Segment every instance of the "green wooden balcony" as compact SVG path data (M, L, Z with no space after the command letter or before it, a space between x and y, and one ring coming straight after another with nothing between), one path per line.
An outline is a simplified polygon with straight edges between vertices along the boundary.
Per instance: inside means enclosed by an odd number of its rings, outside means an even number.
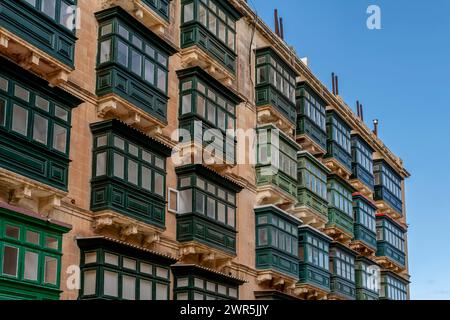
M118 120L113 119L91 124L91 130L94 137L93 157L94 161L91 183L91 210L95 212L113 211L132 218L146 222L160 228L165 228L165 178L166 174L165 167L165 160L171 153L171 149L167 146Z
M386 271L382 271L381 274L380 300L409 300L409 294L408 289L409 285L409 281L392 272Z
M0 2L0 28L4 28L9 32L8 34L1 32L5 39L9 39L9 33L15 35L72 69L74 68L74 59L75 43L77 39L75 35L75 10L70 9L76 6L77 0L60 0L52 1L44 4L42 0L29 1L5 0ZM14 38L9 41L16 42Z
M280 129L290 135L295 135L294 131L297 117L295 102L295 82L296 72L270 47L256 49L256 105L258 109L258 119L259 123L275 122L274 119L278 119L279 123Z
M181 4L182 8L181 13L181 33L180 37L181 43L182 53L192 52L186 49L197 47L204 52L211 58L216 61L234 76L236 71L237 58L236 49L236 22L243 16L231 4L226 1L208 0L204 1L196 0L182 0ZM199 65L194 60L189 62Z
M380 211L383 213L387 213L393 217L398 218L403 216L402 187L402 179L400 175L396 173L394 169L382 160L376 160L374 163L375 189L374 200L380 203Z
M297 138L301 143L304 150L307 150L313 154L325 154L327 149L326 115L325 106L326 104L320 96L309 86L307 82L298 82L296 89L297 126L296 132Z
M386 269L390 269L397 270L397 269L404 270L406 267L405 240L406 229L391 218L389 216L381 214L377 214L377 250L376 254L378 262Z
M352 173L351 180L357 180L363 184L363 185L357 187L358 190L361 191L367 188L367 193L372 193L374 189L373 161L372 155L374 151L358 134L352 134L351 139L352 161Z
M236 201L237 193L241 191L242 187L237 184L202 165L186 165L176 168L176 172L178 177L178 189L180 201L180 206L177 217L177 241L194 246L198 246L204 249L209 247L218 249L225 252L225 256L235 255L236 251Z
M288 202L295 203L297 196L297 153L301 147L295 142L273 125L264 125L257 128L258 136L256 175L256 181L258 190L261 194L263 199L261 204L268 204L273 203L278 199L283 202Z
M359 256L356 260L355 272L356 274L356 300L379 300L379 295L380 267L371 260L367 258Z
M327 233L334 238L346 239L351 240L354 236L354 222L352 208L352 193L354 190L347 182L336 175L330 175L328 178L328 196L329 200L328 217L328 222L326 226Z
M327 295L330 291L330 280L331 275L329 269L329 245L332 239L316 229L306 225L299 227L299 258L300 262L299 267L299 280L296 286L297 289L304 289L304 295L307 296L312 293L316 293L319 299Z
M256 228L256 268L259 270L274 270L292 277L298 278L298 246L297 239L298 233L297 229L301 222L297 219L275 206L270 205L255 208Z
M168 22L170 21L170 1L173 1L171 0L142 0L142 1L145 5L149 7L165 20Z
M351 143L351 127L333 110L327 111L327 124L326 124L328 136L327 145L327 152L323 160L332 171L337 173L342 177L348 179L351 175L352 166Z
M328 220L328 210L327 187L327 175L330 170L307 151L300 151L297 155L298 164L297 168L298 172L297 202L295 210L296 215L306 223L315 220L320 220L324 225Z
M78 106L82 101L63 90L59 88L49 86L48 82L21 68L4 58L0 58L0 109L0 167L61 190L67 191L68 181L70 141L71 115L72 109Z
M1 202L0 204L0 300L58 300L61 292L60 288L61 268L62 246L62 235L70 231L71 226L54 220L51 221L37 213Z
M117 117L123 118L127 114L138 114L141 120L133 122L144 127L150 127L156 125L163 126L167 124L168 80L169 57L176 52L175 48L139 23L136 19L120 7L114 7L95 13L96 18L99 24L99 36L97 64L97 76L96 93L99 97L98 115L103 118L108 112Z
M372 252L372 250L376 251L377 246L376 231L376 220L375 216L377 208L372 202L361 194L357 193L353 193L353 211L355 220L354 223L354 237L353 241L361 244Z
M77 242L80 252L81 286L78 299L82 300L169 300L170 294L170 265L176 262L176 258L169 255L126 243L112 238L100 236L92 237L78 237Z
M352 300L356 299L355 265L356 253L345 246L335 242L330 245L330 270L332 270L331 279L331 291L330 293L333 298L337 299Z
M173 286L174 300L239 300L239 288L245 281L239 278L199 266L192 264L175 264L171 266L175 281Z
M210 156L216 162L211 166L218 167L219 165L228 166L234 166L236 162L235 150L237 142L237 138L233 135L227 135L227 129L231 130L236 128L236 111L237 105L243 101L235 92L229 89L199 67L194 67L177 71L178 78L180 79L180 97L179 120L179 128L184 129L190 134L187 138L183 133L180 137L180 142L184 143L196 143L198 149L215 146L215 154ZM195 150L206 156L205 150Z

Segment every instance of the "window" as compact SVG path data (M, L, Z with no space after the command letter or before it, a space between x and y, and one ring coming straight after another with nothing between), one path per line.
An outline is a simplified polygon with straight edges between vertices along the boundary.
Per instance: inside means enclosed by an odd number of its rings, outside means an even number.
M187 276L176 276L176 280L174 288L174 294L177 300L221 300L238 299L238 287L234 285L230 285L225 283L220 283L215 280L213 273L209 279L201 278L195 275L195 270ZM193 287L188 286L190 278L193 284L194 283Z
M94 145L94 150L95 168L94 177L107 176L111 178L115 177L130 186L137 188L146 193L151 193L161 198L165 198L165 158L158 153L153 152L153 150L147 149L115 133L108 133L106 136L103 132L94 136L94 141L98 141ZM99 139L102 139L102 144L99 144ZM108 159L113 160L108 163ZM108 140L107 136L112 137Z
M278 170L297 182L297 149L287 142L287 140L277 129L271 128L263 128L258 131L258 165L266 165L271 164L274 174L278 174ZM270 136L270 142L266 141L268 136Z
M353 162L357 163L368 172L373 175L373 167L372 152L369 148L368 146L356 139L353 139L352 141L353 151L352 149Z
M316 236L311 234L304 235L304 241L301 241L301 250L303 253L303 261L311 264L324 270L329 271L329 243ZM300 257L301 261L302 259L301 255Z
M295 90L296 84L295 79L295 75L292 71L288 69L284 63L278 62L273 58L271 54L266 51L256 53L256 77L257 75L256 85L270 83L281 95L291 103L294 104L296 103L295 98Z
M329 180L329 193L328 191L329 202L333 207L339 210L349 216L353 218L352 211L352 195L348 188L336 180Z
M0 126L4 126L5 125L6 117L6 101L2 99L0 99Z
M235 128L236 117L235 113L236 103L227 98L225 94L210 86L203 78L197 77L190 77L185 79L180 79L180 106L180 127L187 127L193 137L196 132L193 128L192 122L200 120L202 126L196 131L201 131L202 137L205 130L212 128L220 130L220 135L214 135L214 138L202 140L205 145L211 142L206 140L214 140L216 151L215 157L220 158L223 162L228 161L233 161L235 152L235 137L227 134L226 130ZM195 113L200 119L192 117ZM189 119L186 115L189 114Z
M392 222L391 223L387 218L377 220L377 231L380 230L380 232L377 232L377 241L385 241L404 254L405 250L405 243L404 236L405 232L399 227Z
M6 275L10 276L17 277L18 273L18 259L19 249L16 247L5 245L3 248L3 267L2 265L3 274Z
M407 284L394 277L387 274L382 277L381 286L382 290L381 291L380 297L392 300L407 300Z
M106 271L104 273L104 294L110 296L117 297L118 295L118 275L116 272Z
M38 279L38 262L39 256L36 252L26 251L25 255L24 270L24 279L28 280L37 281Z
M325 200L327 199L327 176L318 166L307 159L304 159L305 163L301 173L301 185L305 187L309 190Z
M94 295L96 291L96 270L88 270L83 273L84 280L83 289L83 295L87 296L90 295Z
M61 240L61 235L52 233L49 229L41 229L40 225L36 225L32 222L25 224L21 221L11 221L0 218L0 228L2 231L0 234L0 268L1 272L0 276L8 277L12 277L19 283L25 283L30 286L36 286L36 290L45 288L50 294L51 290L59 287L59 277L60 249L59 244ZM47 245L46 239L51 239L58 245L54 246ZM53 228L50 223L48 228Z
M279 218L274 215L264 216L257 215L257 248L260 246L264 246L268 245L280 250L290 255L298 256L298 247L297 228L298 226L287 220Z
M198 176L178 176L178 188L180 195L180 213L191 213L194 208L196 213L205 215L212 220L234 228L235 226L235 211L236 207L235 200L235 193L230 190L225 190L216 184ZM226 198L224 194L231 195L231 197Z
M334 266L334 273L339 276L345 279L354 283L355 281L355 268L354 266L355 262L355 258L341 250L335 249L332 254Z
M36 114L34 118L33 135L33 139L38 142L45 144L47 144L48 124L48 120L45 118L41 116L37 115Z
M355 220L359 223L366 227L369 230L375 233L376 231L376 219L375 217L376 209L366 203L362 200L361 199L357 199L354 203L355 216Z
M336 117L338 116L333 115L330 122L331 126L330 132L331 134L331 139L339 145L347 154L351 154L351 140L350 133L351 131L349 127L340 120Z
M27 135L28 127L28 111L24 108L14 104L13 109L12 130L25 136Z
M194 16L194 4L192 1L191 3L183 5L183 18L184 16L183 22L188 22L193 20Z
M324 132L326 132L326 113L324 104L311 94L304 88L300 89L301 104L301 108L302 114L306 116L310 120L319 128Z
M134 30L123 22L119 21L113 24L109 21L100 25L99 44L99 65L109 61L119 64L152 87L160 90L167 94L168 54L164 52L156 45L138 34L138 31ZM110 53L114 51L118 53L114 55ZM108 28L109 33L103 28Z
M402 194L401 189L401 185L402 181L399 175L395 174L393 170L383 163L378 163L374 168L375 184L384 186L399 202L399 209L401 209Z
M53 19L55 19L56 1L57 0L41 0L41 11L46 14Z

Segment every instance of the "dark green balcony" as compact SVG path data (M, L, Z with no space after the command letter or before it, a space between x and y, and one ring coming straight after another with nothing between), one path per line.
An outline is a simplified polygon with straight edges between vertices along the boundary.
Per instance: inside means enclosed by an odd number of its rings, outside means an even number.
M234 75L236 71L237 58L236 49L236 22L243 16L228 1L208 0L182 0L181 4L182 8L181 21L181 33L180 37L182 49L188 48L196 46L205 52Z
M355 265L356 253L341 244L335 242L330 245L330 270L332 270L331 279L331 294L334 298L348 300L352 300L356 299Z
M215 146L215 155L210 157L216 159L216 163L220 161L230 165L235 165L235 150L237 139L234 135L228 135L226 130L232 130L236 128L236 106L243 100L231 90L224 86L209 74L198 67L194 67L177 71L180 82L180 94L179 125L180 129L185 129L190 134L190 140L184 139L184 135L180 134L180 138L181 142L185 143L197 141L200 147ZM205 132L210 129L217 129L216 134L209 136Z
M173 286L174 296L174 300L239 300L239 287L245 282L244 280L199 266L192 264L175 264L171 266L175 281Z
M82 101L63 90L59 88L49 86L47 82L3 58L0 58L0 115L0 167L67 192L69 164L71 117L72 109L78 106Z
M276 111L271 115L277 117L276 112L280 115L283 122L289 122L284 124L287 127L295 127L296 123L297 115L295 103L295 82L296 72L270 47L256 49L256 105L260 110L264 107L271 107Z
M381 274L380 300L409 300L409 295L408 291L409 281L392 272L384 271Z
M165 20L168 22L170 21L170 2L173 0L142 0L143 3L154 11Z
M373 161L372 155L374 151L358 134L354 134L351 141L352 147L351 146L352 154L352 174L351 179L356 179L360 181L366 186L371 193L374 189Z
M332 233L338 236L344 237L349 240L353 238L354 232L353 208L352 199L352 193L354 190L348 183L336 175L332 175L328 177L328 195L329 201L327 229L332 229Z
M400 175L395 172L396 171L383 160L375 160L374 163L375 189L374 200L384 202L394 210L390 215L396 218L403 216L402 190L402 179ZM383 208L382 212L390 211Z
M302 151L297 154L298 164L298 187L297 202L296 206L306 206L319 214L326 221L328 217L327 181L327 175L330 171L324 165L308 152Z
M320 291L326 293L330 292L330 277L331 275L329 269L329 245L331 241L331 238L310 226L304 225L299 228L299 257L300 261L299 270L299 281L297 285L301 287L304 286L310 288L316 288Z
M119 113L137 112L132 108L138 107L145 116L149 115L164 124L167 124L168 79L169 57L175 53L176 49L139 23L136 19L120 7L115 7L95 13L99 26L99 37L97 65L97 82L96 93L100 98L100 110L114 110ZM114 106L108 104L111 94L120 98L114 100Z
M18 36L26 42L43 51L52 57L71 68L74 68L74 59L75 43L77 39L75 36L75 12L76 0L57 0L51 1L35 0L21 1L13 0L4 0L0 2L0 27L4 28L13 34Z
M380 274L380 267L371 260L367 258L363 257L358 257L356 261L355 271L356 275L356 300L378 300L379 296L378 297Z
M186 165L181 167L177 167L176 171L178 178L178 188L180 203L177 217L177 240L184 243L194 241L226 252L233 255L236 253L236 199L237 193L241 191L242 187L201 165Z
M338 115L336 111L332 110L327 111L327 124L326 124L328 136L327 145L327 153L324 158L328 159L335 160L337 167L341 167L344 171L348 171L350 176L352 168L351 141L351 129L349 125Z
M286 212L272 205L255 208L256 228L256 268L259 270L274 270L292 277L298 278L298 229L301 222Z
M376 220L375 216L377 208L371 201L362 195L358 193L353 193L353 211L355 219L354 226L354 237L353 241L357 241L370 248L371 249L376 250L377 246L376 231Z
M57 221L48 219L37 213L21 208L12 206L0 201L0 300L58 300L61 292L60 283L61 273L66 272L61 270L62 242L62 236L70 230L71 226Z
M268 190L273 193L272 197L282 198L287 201L296 202L297 192L297 152L301 149L298 144L283 133L273 125L265 125L257 128L258 137L256 175L256 180L259 191ZM285 199L290 198L291 200Z
M170 265L176 262L176 258L161 253L125 243L108 237L96 236L97 237L77 238L77 243L80 249L81 288L79 292L79 300L169 300L170 294Z
M378 214L376 219L377 229L377 250L376 255L384 264L387 269L390 261L397 267L404 269L406 266L405 241L405 236L406 230L387 215Z
M307 149L312 152L313 148L309 148L311 144L320 147L316 148L316 152L325 153L327 149L326 115L325 107L326 105L325 101L309 86L307 82L297 83L296 92L297 118L297 125L296 134L298 138L301 138L302 144Z
M171 149L165 145L118 120L114 119L91 124L91 130L94 137L93 156L93 172L91 182L91 210L95 212L110 210L151 224L161 228L165 227L165 195L166 159L171 153Z

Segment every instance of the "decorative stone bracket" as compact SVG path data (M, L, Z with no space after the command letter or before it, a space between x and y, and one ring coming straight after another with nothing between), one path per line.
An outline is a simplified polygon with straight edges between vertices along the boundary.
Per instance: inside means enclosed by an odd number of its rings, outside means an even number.
M187 68L197 66L201 68L207 72L216 79L224 85L230 87L235 79L235 76L227 69L197 46L193 46L181 50L181 68Z
M179 249L180 259L183 263L194 263L198 265L216 270L220 272L224 271L231 266L232 260L235 256L194 241L191 242L182 244Z
M103 212L95 215L92 225L93 228L96 233L106 233L104 234L112 233L116 235L123 241L132 241L139 242L142 247L148 248L160 242L161 229L111 211L109 212Z
M25 69L35 73L49 82L53 86L57 86L68 81L68 76L73 70L48 54L28 43L19 37L11 33L7 30L3 28L0 28L0 52L18 64Z

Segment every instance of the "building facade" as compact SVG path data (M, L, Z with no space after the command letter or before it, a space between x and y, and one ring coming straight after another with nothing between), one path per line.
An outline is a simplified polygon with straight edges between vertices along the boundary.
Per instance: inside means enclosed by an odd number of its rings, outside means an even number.
M401 159L394 155L337 94L327 89L286 43L255 15L245 0L3 0L0 9L0 299L126 299L131 300L202 299L409 299L409 283L404 179L409 177ZM242 159L240 151L254 140L257 146ZM204 138L214 129L217 140ZM230 138L235 129L244 130Z

